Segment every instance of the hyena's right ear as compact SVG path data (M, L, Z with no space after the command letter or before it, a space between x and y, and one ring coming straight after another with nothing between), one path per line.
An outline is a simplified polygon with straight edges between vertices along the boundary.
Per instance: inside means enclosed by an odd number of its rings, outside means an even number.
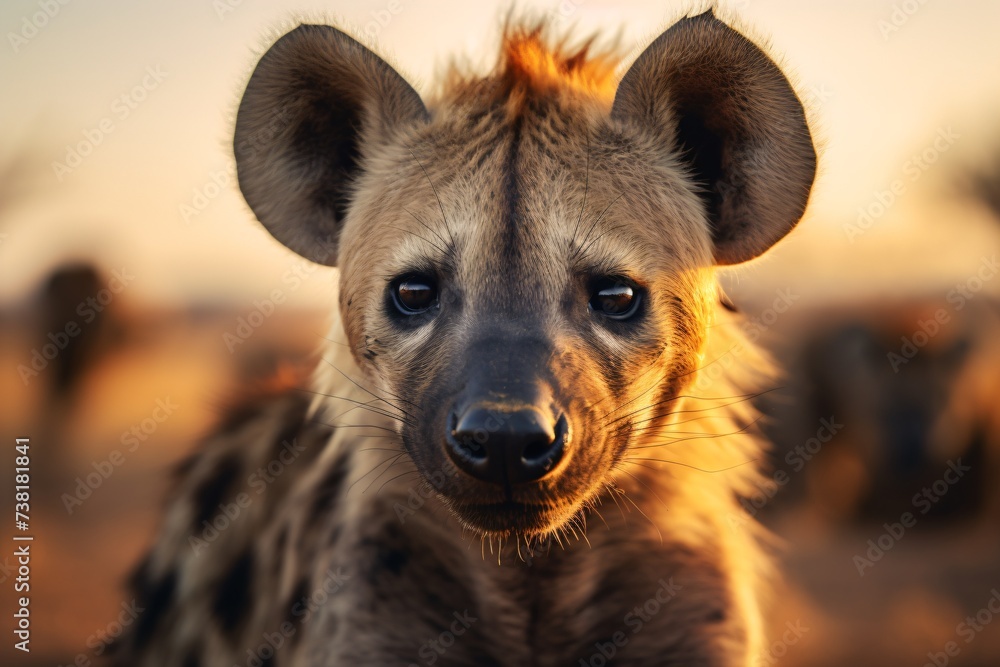
M368 150L402 127L427 119L427 111L418 94L390 65L352 38L335 28L319 25L302 25L279 39L261 59L249 81L237 113L234 146L240 189L255 215L274 237L301 256L321 264L336 265L338 233L349 203L351 188Z

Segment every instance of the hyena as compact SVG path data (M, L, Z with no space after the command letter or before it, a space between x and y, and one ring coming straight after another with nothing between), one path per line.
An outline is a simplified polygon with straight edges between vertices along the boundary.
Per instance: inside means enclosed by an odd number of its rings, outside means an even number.
M260 59L238 108L234 143L240 190L258 219L277 240L309 260L339 268L338 321L309 392L292 390L259 397L237 410L184 467L158 541L135 577L137 603L144 610L116 654L121 665L283 665L749 665L761 655L768 571L764 536L737 502L754 488L761 446L751 434L756 357L722 302L713 268L754 259L789 232L804 213L815 170L815 153L802 105L779 67L749 39L708 12L680 20L652 42L620 77L615 55L553 41L542 24L508 23L497 68L481 77L455 65L433 100L426 102L387 62L341 30L304 24L280 38Z

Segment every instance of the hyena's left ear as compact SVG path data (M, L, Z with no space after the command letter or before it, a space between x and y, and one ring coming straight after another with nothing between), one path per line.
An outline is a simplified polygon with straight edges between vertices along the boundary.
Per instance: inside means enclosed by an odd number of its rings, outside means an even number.
M234 141L239 184L247 202L267 231L289 248L312 261L329 265L336 264L337 239L364 156L399 129L424 120L428 113L418 94L391 66L357 41L333 27L304 24L280 38L263 56L249 81L238 110Z
M704 191L705 206L712 229L715 262L732 265L760 255L794 228L804 212L815 173L816 157L802 105L778 66L748 39L708 13L681 20L657 38L637 59L619 84L611 117L640 127L670 151L679 151Z

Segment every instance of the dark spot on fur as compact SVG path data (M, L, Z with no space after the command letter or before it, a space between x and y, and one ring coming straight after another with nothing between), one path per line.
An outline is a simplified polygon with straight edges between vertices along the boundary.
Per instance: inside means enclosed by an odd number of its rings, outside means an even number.
M283 561L283 556L288 539L288 527L284 526L281 530L276 540L274 550L274 557L272 565L272 572L275 577L279 577L281 572Z
M715 623L724 621L726 617L725 611L721 609L717 609L710 612L706 619L709 622Z
M307 525L312 525L323 518L329 515L341 493L342 487L348 471L345 458L342 457L335 461L323 480L317 488L314 497L307 514Z
M406 551L399 549L388 549L382 551L379 555L378 566L388 570L394 574L399 574L409 559L409 555Z
M164 618L174 600L177 576L176 571L172 570L155 583L146 580L144 572L138 575L143 581L137 581L135 586L137 605L145 610L138 617L134 636L135 644L141 646L147 643L154 633L160 620ZM144 565L142 571L148 567Z
M201 667L200 653L198 649L192 648L188 650L182 663L183 667Z
M303 599L308 597L309 591L309 585L307 580L303 579L297 584L288 600L284 606L285 612L285 616L284 620L294 625L301 623L304 611L304 604Z
M240 460L234 454L224 458L216 467L212 475L203 481L194 494L194 502L196 509L193 528L196 533L201 529L203 522L210 520L218 510L220 505L229 494L232 485L239 475L241 468Z
M253 597L254 556L252 551L247 550L236 561L220 583L215 595L213 606L213 612L218 617L224 631L232 636L248 608Z

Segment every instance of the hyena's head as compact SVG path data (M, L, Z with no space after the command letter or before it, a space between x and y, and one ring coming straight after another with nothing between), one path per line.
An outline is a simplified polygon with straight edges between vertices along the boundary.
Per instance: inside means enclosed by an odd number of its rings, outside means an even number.
M568 522L607 482L631 445L669 418L674 401L699 368L702 346L717 297L711 267L753 259L790 231L803 213L814 174L815 156L801 104L777 66L749 40L708 13L674 24L642 53L616 86L612 59L548 48L538 30L508 28L499 67L484 79L455 75L429 106L390 65L334 27L304 25L284 36L264 55L248 84L237 118L235 144L240 187L258 218L277 239L305 258L340 268L340 312L357 361L401 417L399 429L408 455L467 526L491 533L541 534Z

